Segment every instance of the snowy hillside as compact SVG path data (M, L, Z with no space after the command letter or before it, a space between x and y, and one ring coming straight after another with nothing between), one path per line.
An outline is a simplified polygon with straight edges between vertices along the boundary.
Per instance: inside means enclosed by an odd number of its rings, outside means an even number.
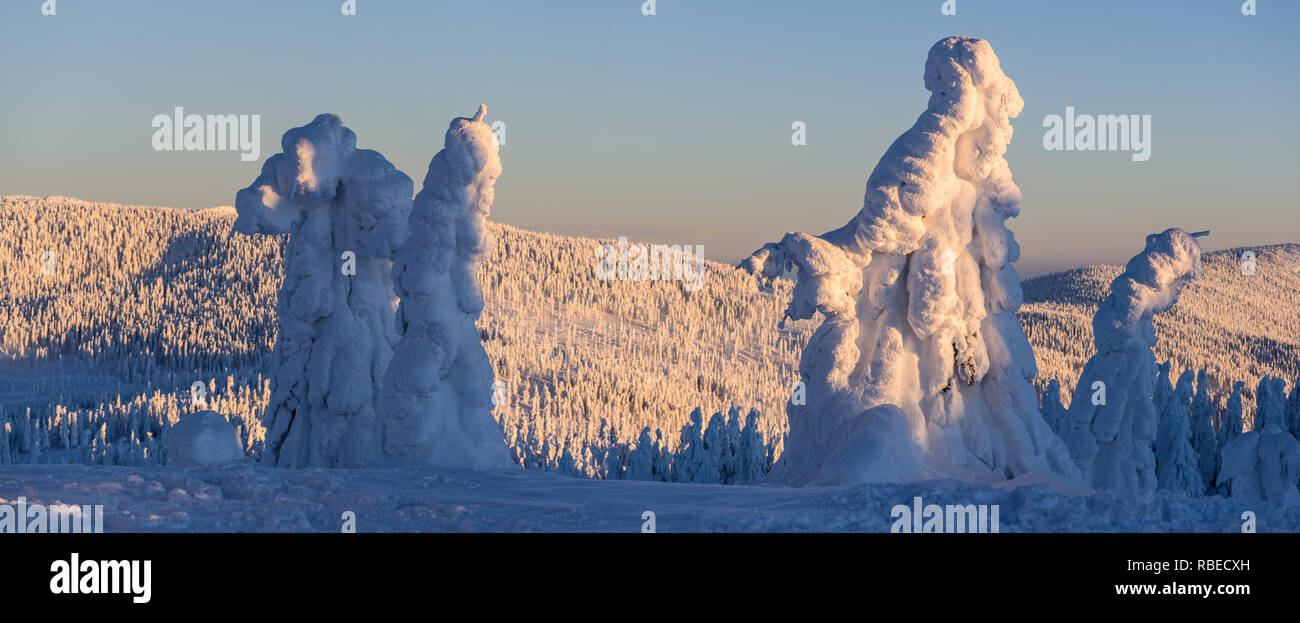
M91 203L68 198L2 197L0 201L0 325L5 328L0 340L0 401L20 455L42 446L47 455L39 460L145 464L158 460L159 447L146 459L130 438L158 432L183 414L203 409L193 404L192 382L205 382L209 407L235 419L248 452L260 455L264 432L259 417L270 398L268 368L275 337L275 294L281 283L284 238L232 234L235 212L227 207L196 211ZM644 426L661 430L665 447L675 449L693 408L724 413L734 404L759 411L763 436L777 447L784 430L783 404L797 375L794 366L810 329L804 323L777 330L783 306L773 295L756 291L752 279L724 264L708 262L702 290L687 293L678 282L593 280L599 241L529 232L489 222L498 244L479 275L487 304L477 325L504 394L496 412L521 460L556 469L567 447L580 473L596 475L582 460L586 446L634 442ZM23 426L29 409L35 432L30 437Z
M129 441L195 410L190 386L196 379L207 383L207 405L235 420L247 451L260 454L263 431L259 417L271 396L266 370L275 335L273 304L282 276L283 237L233 235L234 209L219 208L197 211L90 203L74 199L0 197L0 400L10 427L8 441L22 456L43 443L41 462L153 463L165 449L156 447L148 458ZM590 278L600 241L532 232L489 222L498 244L479 275L487 302L478 326L506 399L495 409L518 456L531 465L559 469L567 447L578 472L596 476L597 466L583 463L585 449L635 442L643 426L661 430L665 447L675 450L693 409L725 413L732 404L761 412L757 423L775 456L785 429L784 406L813 323L801 320L777 329L791 285L778 279L773 293L759 292L752 278L724 264L709 262L703 289L690 293L674 281L600 281ZM1206 253L1204 277L1188 286L1177 308L1157 318L1156 359L1186 366L1209 367L1211 384L1224 388L1241 379L1250 393L1262 373L1294 380L1300 351L1300 316L1290 297L1300 288L1300 244L1257 248L1257 271L1242 277L1236 250ZM1027 280L1020 319L1037 356L1040 390L1050 378L1060 379L1066 402L1084 362L1092 353L1090 317L1120 267L1104 266L1077 269ZM35 434L21 429L30 407ZM43 271L46 251L55 253L51 272Z

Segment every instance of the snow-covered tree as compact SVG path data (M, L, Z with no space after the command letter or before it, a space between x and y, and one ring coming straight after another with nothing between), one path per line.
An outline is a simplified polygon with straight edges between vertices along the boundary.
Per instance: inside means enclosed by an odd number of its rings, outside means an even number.
M767 445L758 426L759 411L752 409L746 417L746 423L740 438L740 444L738 456L738 469L737 482L751 482L759 480L765 477L768 471L767 452Z
M1250 503L1265 503L1285 505L1300 504L1300 493L1297 489L1297 483L1300 479L1300 442L1285 429L1285 381L1265 376L1259 383L1256 392L1256 428L1233 439L1223 448L1220 479L1230 484L1231 497Z
M394 297L389 274L392 254L406 241L413 182L375 151L356 148L356 135L334 115L322 114L307 125L289 130L282 136L282 152L269 157L253 184L237 193L235 231L246 234L289 234L284 263L284 278L275 308L280 328L273 361L274 391L264 417L266 432L265 462L282 467L359 467L375 465L382 459L380 426L375 414L375 399L396 338L393 315Z
M1231 394L1227 402L1226 409L1222 417L1222 423L1218 432L1218 444L1221 449L1243 433L1244 425L1243 398L1244 382L1237 381L1233 386Z
M1286 417L1287 421L1287 427L1292 435L1300 439L1300 376L1298 376L1293 385L1287 401L1287 413Z
M710 419L703 438L704 446L717 477L708 482L723 483L727 482L727 476L729 456L729 443L727 437L727 427L724 415L720 412L716 412Z
M1021 302L1020 283L1013 265L1020 249L1003 221L1018 215L1021 196L1004 157L1012 132L1010 120L1021 112L1024 102L987 41L953 36L933 45L923 71L930 102L915 124L891 145L868 179L863 208L845 226L819 236L795 232L755 252L741 267L769 282L792 268L798 277L786 315L794 319L825 318L801 354L800 374L807 387L807 404L787 406L790 428L784 453L771 474L775 481L793 484L921 480L943 474L986 483L1041 469L1076 478L1078 473L1062 443L1041 418L1037 394L1029 382L1036 374L1034 355L1014 314Z
M724 452L726 460L722 473L723 482L729 484L739 482L741 469L741 457L740 450L741 438L743 433L740 407L733 404L728 412L726 434L726 448Z
M688 423L680 430L676 453L672 463L672 469L671 482L693 482L702 462L703 426L703 418L701 409L697 407L690 414Z
M1066 420L1066 410L1061 402L1060 383L1053 378L1042 393L1040 411L1045 423L1055 432L1060 433Z
M1153 401L1158 371L1152 351L1156 338L1151 316L1172 308L1185 285L1201 274L1200 248L1193 234L1173 228L1147 237L1144 251L1129 261L1124 272L1112 281L1111 291L1094 315L1093 328L1096 353L1085 365L1068 411L1069 430L1065 438L1071 453L1091 486L1134 494L1153 493L1158 484L1152 445L1156 438L1158 418Z
M1196 382L1196 392L1191 405L1190 415L1192 430L1192 445L1198 456L1199 472L1209 494L1214 486L1219 469L1220 459L1218 441L1213 423L1216 413L1209 394L1209 385L1206 371L1202 370L1197 373Z
M642 430L638 438L636 448L630 453L626 472L624 477L629 480L654 480L654 470L653 441L650 428L646 426Z
M1205 484L1200 472L1199 458L1191 443L1192 437L1189 421L1189 414L1193 393L1194 376L1190 370L1181 375L1160 419L1156 447L1156 467L1158 488L1171 490L1190 496L1204 496Z
M445 147L434 156L410 214L410 241L393 257L392 284L402 300L396 316L400 335L380 400L384 430L384 450L395 463L482 468L510 466L501 428L491 415L493 371L475 325L483 306L483 296L475 275L481 258L492 248L493 239L483 226L494 198L494 184L501 171L499 148L490 126L482 120L487 110L482 105L473 118L455 118L445 134Z
M656 428L655 433L653 456L654 462L654 480L669 482L673 480L673 468L672 457L670 453L666 451L662 430Z
M1158 415L1163 414L1168 402L1173 395L1174 389L1172 383L1171 375L1172 361L1165 361L1164 363L1158 364L1156 380L1154 390L1152 396L1152 401L1155 411Z

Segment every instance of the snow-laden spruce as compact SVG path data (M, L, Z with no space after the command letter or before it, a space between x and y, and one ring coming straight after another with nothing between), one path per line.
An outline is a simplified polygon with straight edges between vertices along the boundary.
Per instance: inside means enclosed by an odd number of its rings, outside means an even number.
M1300 442L1287 430L1285 381L1265 376L1258 384L1256 394L1257 404L1254 429L1240 434L1223 446L1220 480L1228 483L1231 498L1250 503L1266 503L1290 506L1300 504L1300 493L1297 489L1297 482L1300 478Z
M365 467L381 461L381 429L375 413L375 400L396 340L393 310L396 303L390 278L392 254L406 241L413 182L376 151L356 148L356 135L333 114L321 114L306 126L291 129L282 136L282 152L269 157L253 184L237 193L235 231L246 234L289 234L284 261L284 277L276 305L279 330L272 367L274 392L264 415L266 442L264 460L281 467Z
M1051 429L1059 434L1066 421L1066 408L1062 405L1060 397L1061 391L1059 382L1053 378L1041 394L1040 412L1044 420Z
M799 320L821 313L825 319L803 352L799 371L806 386L806 405L788 405L790 431L781 463L773 469L773 480L794 484L908 481L949 475L977 482L998 481L1034 471L1055 472L1071 479L1079 475L1061 441L1041 418L1037 394L1028 381L1036 375L1035 357L1014 314L1021 302L1020 282L1012 265L1020 249L1003 221L1018 215L1021 196L1003 155L1012 136L1011 119L1019 114L1024 102L987 41L954 36L934 44L925 63L924 84L931 94L926 112L891 145L869 177L863 209L843 227L819 236L794 232L754 253L741 267L769 279L797 269L797 282L786 315Z
M1205 484L1200 472L1199 457L1192 445L1192 433L1189 423L1189 415L1194 391L1193 384L1194 375L1189 369L1181 375L1171 396L1160 415L1156 447L1157 482L1159 488L1172 490L1190 496L1199 496L1205 493Z
M1190 415L1192 430L1192 444L1198 456L1198 467L1208 495L1213 493L1220 466L1220 450L1214 425L1216 414L1215 408L1211 401L1207 372L1201 369L1196 375L1196 392L1191 404Z
M1150 494L1158 485L1152 444L1156 441L1158 414L1156 407L1158 369L1152 349L1157 341L1151 316L1172 308L1185 285L1201 275L1201 250L1194 234L1173 228L1147 237L1144 251L1130 260L1125 269L1111 284L1111 291L1094 315L1093 329L1096 354L1086 363L1069 408L1066 440L1071 453L1090 485L1135 494ZM1169 453L1183 461L1176 472L1169 472L1168 487L1183 490L1191 472L1199 469L1187 443L1187 427L1183 425L1175 448L1171 443ZM1184 401L1180 412L1185 421L1190 396L1175 396L1160 399L1166 408L1175 399ZM1166 380L1158 383L1168 390Z
M481 258L491 249L494 241L483 225L493 203L495 182L502 170L498 145L490 127L482 121L487 109L481 105L474 118L454 118L445 135L445 147L432 158L421 190L409 215L410 240L393 258L392 283L401 300L397 315L399 337L380 400L384 430L383 443L388 458L392 463L480 468L511 465L501 429L491 415L493 371L475 325L485 302L475 274Z

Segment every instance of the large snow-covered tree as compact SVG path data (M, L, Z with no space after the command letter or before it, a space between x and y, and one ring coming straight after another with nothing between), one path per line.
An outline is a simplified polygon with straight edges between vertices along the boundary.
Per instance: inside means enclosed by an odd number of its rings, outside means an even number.
M924 84L931 93L926 111L888 149L869 177L863 207L845 226L819 236L793 232L753 253L741 266L766 282L793 269L798 277L786 314L796 319L825 317L801 355L800 374L807 387L805 404L788 405L790 429L781 461L771 471L774 481L796 484L916 480L947 475L985 483L1036 471L1053 471L1072 478L1078 474L1063 444L1042 419L1035 390L1028 381L1036 375L1035 357L1014 314L1021 303L1020 281L1012 265L1020 249L1003 221L1018 215L1021 196L1003 155L1024 102L987 41L953 36L933 45L924 66Z
M502 431L491 413L493 371L475 325L485 302L475 272L494 242L484 225L494 199L494 183L502 171L498 144L490 126L483 121L487 108L482 106L473 118L454 118L445 135L445 147L432 158L422 187L410 212L410 241L395 255L391 271L393 287L402 300L396 316L399 337L380 400L384 430L383 445L390 463L481 468L511 466Z
M1096 353L1085 365L1068 411L1069 430L1065 438L1072 454L1090 485L1135 494L1151 493L1157 488L1156 461L1151 447L1156 439L1158 416L1154 402L1158 373L1152 349L1156 340L1152 316L1172 308L1185 285L1201 275L1201 250L1194 234L1175 228L1147 236L1145 249L1127 263L1126 268L1111 284L1111 291L1092 318Z
M382 458L380 428L375 412L375 400L396 339L393 310L395 303L390 275L392 255L407 239L407 220L411 207L412 181L374 150L356 149L356 136L336 115L322 114L306 125L289 130L282 136L282 152L269 157L255 181L236 195L236 231L246 234L289 234L284 261L284 277L276 305L279 328L272 371L274 391L265 412L266 443L263 460L281 467L360 467L378 464Z

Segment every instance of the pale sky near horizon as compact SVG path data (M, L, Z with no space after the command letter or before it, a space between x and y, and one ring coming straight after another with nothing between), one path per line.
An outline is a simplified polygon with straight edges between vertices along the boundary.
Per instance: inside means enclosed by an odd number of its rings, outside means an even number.
M1256 16L1243 16L1241 0L1042 2L1010 0L956 0L957 15L941 15L942 0L819 1L657 0L653 17L641 14L644 0L454 1L357 0L357 16L341 15L342 0L120 0L57 0L55 16L41 16L42 0L0 2L0 108L0 194L65 195L96 201L195 208L229 204L279 146L279 135L323 112L335 112L357 133L359 146L379 150L419 185L451 119L488 104L488 121L505 121L507 137L492 219L526 229L704 246L707 258L733 262L787 231L823 232L841 225L860 209L867 176L891 142L914 122L928 99L920 75L931 44L953 33L989 39L1026 102L1007 158L1023 194L1022 215L1009 223L1022 247L1022 276L1084 263L1121 263L1141 249L1145 235L1171 226L1212 231L1206 249L1300 241L1300 94L1296 66L1300 56L1300 2L1256 0ZM236 152L154 151L151 119L179 105L189 114L261 114L261 153L257 162L242 162ZM1151 159L1133 163L1128 153L1045 151L1044 116L1064 115L1067 105L1082 113L1152 115ZM791 145L792 122L807 125L807 145Z

